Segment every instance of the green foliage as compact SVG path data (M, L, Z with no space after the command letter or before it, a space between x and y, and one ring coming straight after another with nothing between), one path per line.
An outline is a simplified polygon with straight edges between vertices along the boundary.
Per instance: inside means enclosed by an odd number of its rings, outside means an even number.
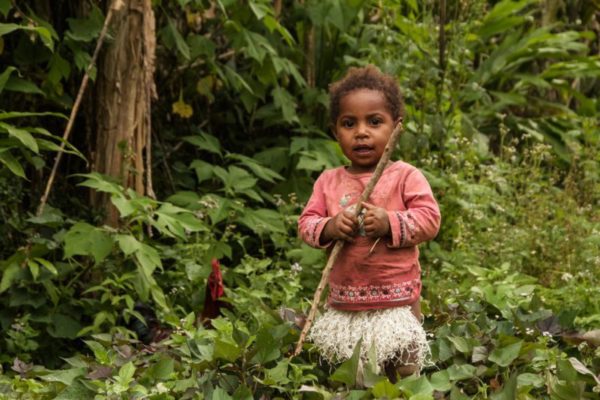
M40 217L32 216L40 193L40 181L62 140L55 134L61 130L104 20L103 10L90 3L82 14L53 16L37 3L0 1L0 219L0 398L145 398L160 399L193 398L236 399L263 398L551 399L598 398L600 361L597 339L600 318L598 268L600 175L597 122L599 65L593 5L574 4L552 11L534 0L447 2L445 51L440 59L438 2L341 0L284 2L280 11L272 1L156 1L158 98L153 111L153 168L159 200L140 195L77 164L85 157L71 143L65 143L72 164L59 177L65 196L85 197L76 190L91 189L107 194L121 216L118 229L100 225L92 215L99 212L58 193ZM420 248L424 275L423 310L432 350L432 363L421 375L390 384L370 358L365 363L356 356L339 366L323 365L309 343L301 357L288 358L298 337L298 328L280 317L280 308L307 311L325 256L296 239L296 220L318 171L344 163L340 149L328 134L326 87L349 67L374 62L399 79L406 99L406 130L398 154L423 169L440 203L444 222L438 239ZM221 260L228 309L207 328L198 324L212 258ZM84 128L93 125L84 114L73 140L88 155ZM153 308L157 318L142 315L139 304ZM157 341L143 345L148 331Z

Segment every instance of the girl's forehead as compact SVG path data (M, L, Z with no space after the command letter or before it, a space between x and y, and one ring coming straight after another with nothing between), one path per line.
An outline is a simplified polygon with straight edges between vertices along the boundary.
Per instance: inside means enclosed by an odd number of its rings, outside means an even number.
M362 89L357 89L350 92L341 97L340 102L340 115L346 112L363 111L376 111L390 113L389 109L390 107L385 95L382 91L372 89L360 88Z

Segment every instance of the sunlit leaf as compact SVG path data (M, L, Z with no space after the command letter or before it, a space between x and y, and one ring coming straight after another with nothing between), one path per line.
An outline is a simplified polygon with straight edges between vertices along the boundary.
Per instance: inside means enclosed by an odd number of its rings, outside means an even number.
M509 365L518 357L523 344L522 340L511 344L504 347L494 349L490 354L488 358L491 361L499 365L500 366L505 367Z
M103 230L95 227L84 222L78 222L70 228L64 237L64 257L67 258L77 255L92 256L97 264L106 258L112 249L113 241L111 237Z

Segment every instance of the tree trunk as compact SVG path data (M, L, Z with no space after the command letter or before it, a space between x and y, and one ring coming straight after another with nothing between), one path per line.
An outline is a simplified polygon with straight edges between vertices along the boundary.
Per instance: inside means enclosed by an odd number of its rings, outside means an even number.
M125 187L134 189L138 194L153 196L150 162L151 129L150 108L152 98L156 97L153 77L155 56L155 21L150 0L123 0L124 5L114 12L112 31L115 39L106 50L98 66L97 91L97 128L95 152L92 157L94 171L114 177ZM105 194L95 193L92 200L94 206L106 210L105 223L112 226L118 226L118 213Z

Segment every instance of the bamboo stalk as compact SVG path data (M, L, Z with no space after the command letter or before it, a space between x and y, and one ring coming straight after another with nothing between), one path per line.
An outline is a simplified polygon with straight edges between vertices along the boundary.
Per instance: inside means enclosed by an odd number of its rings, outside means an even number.
M312 305L296 346L293 356L299 355L302 349L303 344L314 319L321 299L322 292L327 284L329 275L336 260L345 243L343 240L338 240L335 244L327 263L322 273L322 276L314 295ZM382 155L370 180L364 190L357 204L355 212L355 216L359 215L362 209L362 204L367 201L390 159L393 150L403 130L403 125L401 120L396 126L390 137Z

